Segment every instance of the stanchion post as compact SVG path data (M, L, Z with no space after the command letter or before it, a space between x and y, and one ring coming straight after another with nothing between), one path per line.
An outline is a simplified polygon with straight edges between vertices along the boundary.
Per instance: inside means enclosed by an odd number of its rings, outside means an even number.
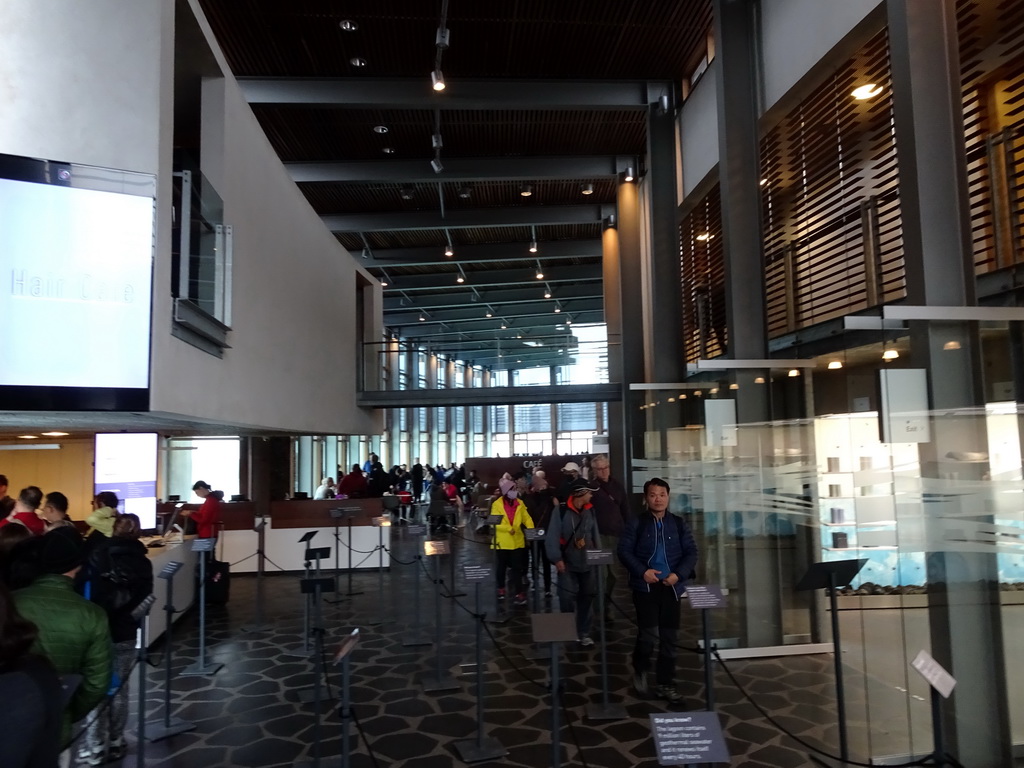
M139 623L139 627L137 631L137 647L136 664L139 680L137 691L138 699L138 710L136 734L136 764L141 767L145 765L145 748L146 706L147 702L146 689L146 668L148 652L148 643L147 636L149 613L156 599L154 595L150 595L133 610L132 615Z
M197 555L199 567L199 655L197 661L183 669L179 676L183 677L198 676L211 676L220 670L224 665L220 663L206 664L206 566L209 555L214 549L216 539L211 538L193 539L192 550Z
M384 584L384 553L383 532L385 527L390 527L390 520L382 515L371 518L371 524L378 529L378 544L376 550L378 557L378 587L376 600L377 618L365 622L366 626L382 626L385 622L386 610Z
M484 714L484 697L482 639L484 617L481 604L481 583L494 578L488 566L464 566L463 576L465 581L474 583L475 603L476 640L475 657L476 664L477 730L476 739L459 740L453 745L464 762L470 763L491 760L506 756L508 752L503 748L498 740L485 737Z
M705 707L707 711L714 711L715 707L714 674L714 653L716 649L712 639L710 610L726 607L726 599L720 586L712 584L707 585L687 585L685 596L691 608L701 612L705 697Z
M626 718L626 709L620 704L612 704L609 699L609 693L607 653L606 623L601 615L598 619L599 626L600 660L600 673L602 690L601 703L593 702L587 705L587 717L591 720L617 720ZM597 604L604 607L604 576L605 566L613 564L613 556L610 551L602 550L590 550L586 552L587 564L591 567L591 571L597 573L598 587Z
M450 552L449 542L444 540L424 541L424 554L434 560L435 604L435 672L433 676L427 675L422 678L422 685L424 692L437 692L455 690L460 687L458 682L452 676L443 674L442 663L443 637L442 633L441 602L440 586L441 582L440 569L440 557Z
M307 702L300 692L300 701L314 704L313 750L312 762L298 764L304 768L319 768L321 759L322 745L322 682L323 674L324 630L322 616L322 603L323 593L333 591L335 582L329 577L320 577L320 560L330 556L330 547L307 550L307 558L316 560L315 577L301 580L300 587L302 592L312 596L315 614L313 631L315 652L314 665L314 683L311 696Z
M197 724L171 717L170 710L171 683L172 677L171 668L172 636L173 619L176 610L173 604L173 578L183 565L180 561L173 561L166 564L157 577L166 581L166 600L164 608L166 615L166 621L164 649L165 663L164 710L163 721L153 721L146 726L147 739L153 742L195 729Z
M417 546L417 552L414 563L415 573L415 582L413 599L414 609L414 617L412 630L408 639L402 642L404 647L417 647L428 646L433 643L424 637L422 631L421 608L421 594L422 556L420 552L421 547ZM406 533L412 536L425 536L427 531L426 524L410 523L405 528Z
M347 573L347 590L344 596L351 597L361 595L363 591L354 591L352 587L353 567L352 559L353 553L352 520L358 512L358 508L347 508L342 510L346 517L346 526L348 538Z
M539 557L537 553L540 547L544 546L545 529L534 528L524 530L525 536L533 548L534 560L534 583L533 588L534 600L533 613L542 613L536 564ZM524 648L522 654L525 659L532 661L549 660L551 653L551 647L546 644L533 644L528 648Z
M342 664L342 688L340 714L342 724L341 735L342 743L341 748L342 768L350 768L350 751L349 722L352 717L351 708L351 684L350 669L352 652L358 644L360 628L355 628L347 638L341 644L335 656L334 662Z
M310 654L309 642L310 628L310 607L311 597L307 593L304 600L303 623L303 641L301 647L285 652L286 655L308 658ZM304 574L303 579L310 579L311 562L308 556L310 549L308 545L317 532L316 530L307 532L296 542L303 546L304 562Z
M254 634L264 632L267 628L263 620L263 582L265 574L265 530L267 522L266 518L261 518L260 522L253 527L258 536L257 547L257 569L255 599L255 622L242 626L242 631Z
M504 516L503 514L492 514L487 517L491 530L491 545L494 552L494 561L495 575L501 570L498 562L499 556L499 552L497 544L497 528L498 524ZM491 624L503 624L509 621L510 615L506 612L502 612L501 602L499 598L499 590L504 590L505 584L496 584L494 595L494 603L495 609L493 615L489 620ZM514 597L506 595L506 603L511 601Z

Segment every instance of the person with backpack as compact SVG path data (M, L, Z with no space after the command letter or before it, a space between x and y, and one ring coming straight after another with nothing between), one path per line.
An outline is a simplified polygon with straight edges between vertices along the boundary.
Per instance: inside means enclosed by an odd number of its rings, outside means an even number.
M627 570L635 608L638 632L633 653L634 686L639 696L648 697L650 693L648 674L656 642L658 646L655 692L673 705L684 698L675 687L676 643L680 618L679 600L685 593L685 583L693 577L698 557L698 551L692 532L684 519L669 512L669 484L660 478L653 478L644 485L645 507L643 513L627 522L619 542L618 557Z
M554 564L558 575L559 608L562 613L575 611L577 636L581 647L593 647L594 641L590 636L593 603L596 593L596 567L588 563L587 551L600 549L600 538L595 515L590 500L596 487L580 477L570 485L567 499L553 515L545 534L545 548L548 560Z
M125 754L126 744L123 734L129 709L128 690L129 679L136 655L135 643L139 622L132 613L152 592L154 580L152 566L144 546L139 540L141 529L139 518L133 514L122 514L115 517L111 537L100 541L89 553L87 561L76 579L76 590L103 609L106 614L114 649L113 668L115 679L112 688L116 688L108 704L101 704L90 718L84 742L78 754L78 761L87 765L98 765L120 759Z

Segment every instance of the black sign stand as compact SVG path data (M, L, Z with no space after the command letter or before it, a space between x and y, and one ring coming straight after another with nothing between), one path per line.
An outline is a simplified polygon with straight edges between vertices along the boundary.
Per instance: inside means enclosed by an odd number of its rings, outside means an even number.
M413 598L414 610L413 624L410 630L408 638L401 644L405 647L422 647L432 645L431 641L424 636L422 631L421 610L421 580L423 564L421 555L417 553L414 564L415 572L415 582ZM427 526L413 523L406 527L406 533L410 535L425 535Z
M606 631L606 622L598 618L599 627L600 661L602 693L601 703L593 702L589 703L586 710L588 719L593 720L617 720L626 718L626 709L620 704L614 704L609 701L609 694ZM605 606L604 599L604 579L605 565L612 565L613 557L611 552L603 550L587 550L587 563L597 572L598 586L598 605Z
M334 528L335 548L335 597L326 601L333 604L341 602L345 598L362 594L362 591L352 591L352 521L362 510L358 507L344 507L329 510L329 514L335 522ZM346 521L348 541L347 591L343 594L338 586L340 567L340 552L342 544L340 538L340 521L343 517Z
M575 613L531 614L533 642L551 644L550 686L552 701L552 726L551 735L552 751L551 768L557 768L561 765L560 720L561 694L559 676L560 642L573 642L577 637L575 623Z
M532 546L532 564L531 573L533 580L533 613L543 613L540 595L540 580L538 576L538 564L540 560L539 550L544 546L545 529L525 529L524 533L527 540ZM550 660L551 649L548 645L538 644L533 644L528 648L524 649L522 654L525 659L532 661Z
M447 541L424 542L426 556L433 558L435 565L434 571L435 597L435 672L433 676L427 675L422 678L422 685L424 692L439 692L460 689L460 684L450 675L445 675L442 668L442 654L443 632L441 610L441 595L440 556L448 553L450 549Z
M493 577L488 568L477 566L467 566L464 576L466 580L474 582L476 621L476 644L475 653L476 665L477 733L475 739L462 740L455 742L454 747L464 762L469 763L486 761L501 758L508 754L497 739L486 737L484 722L484 691L483 676L482 639L484 617L482 613L480 588L481 582Z
M312 624L307 633L314 637L315 666L318 672L314 688L300 690L298 696L300 703L310 703L316 701L320 693L319 688L323 652L322 635L324 631L322 613L323 593L334 590L334 581L328 577L322 577L321 568L321 561L330 557L330 547L321 548L308 548L305 553L307 577L300 581L300 592L307 597L307 604L312 606L311 616ZM313 577L308 577L310 562L315 562Z
M310 627L310 609L311 595L306 593L303 616L303 639L302 646L285 652L286 655L308 658L311 652L309 645ZM307 532L296 542L303 546L305 559L304 564L304 574L303 579L308 579L312 576L310 572L311 566L308 543L315 537L317 530Z
M300 587L303 594L312 595L315 616L313 629L315 652L314 663L314 683L311 695L306 697L307 691L300 691L299 698L301 703L314 703L314 722L312 750L313 762L300 764L314 768L319 768L320 764L322 743L321 725L322 717L322 682L323 678L324 630L322 616L322 594L334 590L333 579L320 577L320 557L329 557L330 548L307 550L307 557L312 553L316 561L316 577L301 580Z
M136 740L137 748L136 765L144 766L145 762L146 690L146 666L148 659L148 644L147 637L149 613L156 599L154 595L150 595L132 611L132 616L139 621L139 627L137 631L137 643L136 666L138 670L138 710L136 732Z
M267 523L266 518L262 518L253 530L258 534L257 550L257 574L255 600L255 621L251 624L244 625L241 629L245 632L255 634L266 632L268 628L263 619L263 605L264 599L263 588L265 572L265 530Z
M377 619L364 622L368 626L380 626L385 624L386 612L384 598L385 594L384 585L384 559L385 551L383 537L383 531L385 527L390 527L391 521L382 515L371 519L371 524L378 528L378 544L376 549L378 560Z
M794 588L799 591L827 589L830 600L832 631L833 636L839 742L841 761L846 762L849 757L841 651L840 629L837 602L838 588L848 586L867 562L867 558L813 563Z
M171 665L172 637L173 618L176 611L173 604L173 577L183 565L178 561L173 561L166 564L157 577L166 581L166 600L164 608L166 613L167 625L165 631L164 650L165 672L164 701L164 717L162 721L153 721L147 724L147 739L152 742L158 741L197 728L195 723L171 717L170 712L171 680L172 680Z
M713 667L714 657L717 647L712 640L710 609L725 606L725 599L718 585L687 585L686 594L690 607L701 611L704 665L705 703L707 711L714 711L715 707L714 671Z
M178 675L182 677L199 676L210 676L216 674L224 665L220 663L207 664L206 657L206 566L209 552L213 552L217 539L209 538L193 539L191 550L197 554L199 569L199 656L196 662L186 667Z

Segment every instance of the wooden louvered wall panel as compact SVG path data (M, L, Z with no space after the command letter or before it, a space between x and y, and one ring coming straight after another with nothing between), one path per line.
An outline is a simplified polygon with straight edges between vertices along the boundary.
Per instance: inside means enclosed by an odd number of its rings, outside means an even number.
M891 95L887 36L880 31L763 137L761 144L762 206L766 277L766 305L769 337L777 336L902 296L904 288L895 140L891 128ZM850 97L853 89L866 83L876 83L883 92L872 100L858 101Z
M988 0L961 0L957 6L957 15L972 244L976 274L982 274L1024 262L1024 102L1024 5L1018 2L992 2Z
M722 223L719 188L716 184L680 223L680 260L683 301L683 319L684 349L687 362L692 362L700 358L717 356L726 352L726 337L724 279L724 265L722 245Z

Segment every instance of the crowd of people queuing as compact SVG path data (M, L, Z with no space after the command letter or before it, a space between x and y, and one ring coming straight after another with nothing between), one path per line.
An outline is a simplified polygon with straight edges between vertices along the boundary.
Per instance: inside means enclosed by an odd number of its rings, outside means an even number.
M136 655L137 607L152 593L153 568L140 539L141 529L137 515L118 513L119 499L109 490L95 495L83 535L68 517L68 497L57 490L46 494L37 486L27 486L14 498L7 495L8 478L0 474L0 700L18 703L7 711L7 733L13 737L0 739L0 766L50 768L72 764L97 765L120 759L125 752L124 730L128 712L128 682ZM72 743L72 723L81 724Z

